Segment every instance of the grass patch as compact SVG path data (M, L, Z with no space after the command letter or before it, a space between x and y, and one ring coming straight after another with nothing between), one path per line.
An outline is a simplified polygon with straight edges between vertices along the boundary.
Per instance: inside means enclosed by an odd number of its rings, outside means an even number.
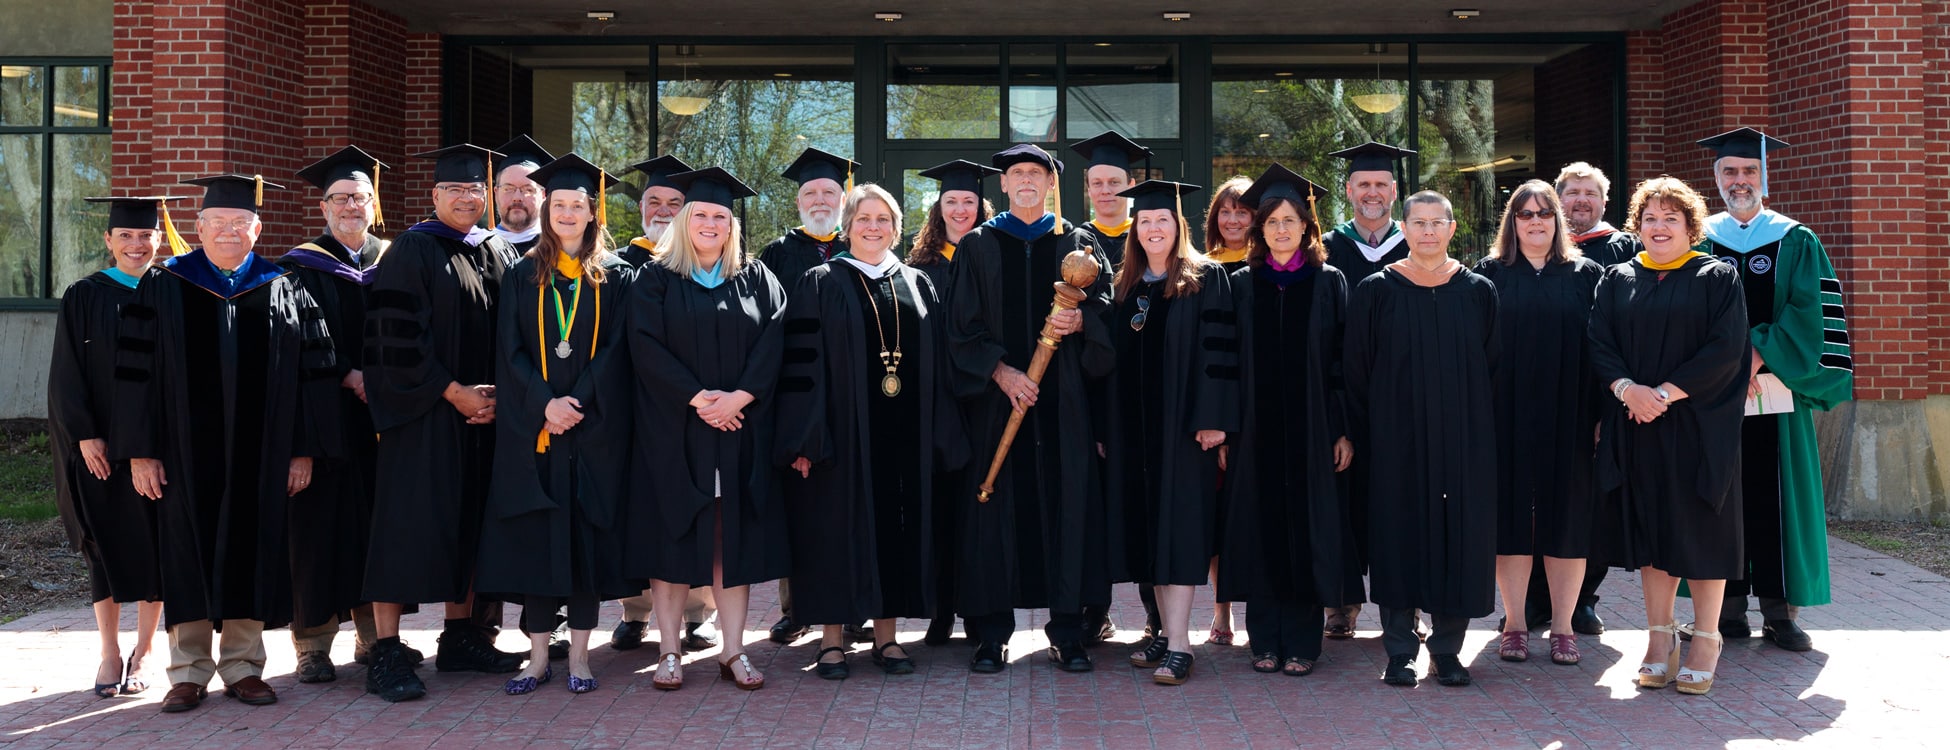
M1907 550L1910 545L1904 540L1879 535L1869 531L1858 529L1830 529L1836 535L1854 544L1883 553L1897 553Z
M57 516L53 478L52 458L48 448L48 435L44 432L10 433L0 434L0 519L28 522L39 521Z

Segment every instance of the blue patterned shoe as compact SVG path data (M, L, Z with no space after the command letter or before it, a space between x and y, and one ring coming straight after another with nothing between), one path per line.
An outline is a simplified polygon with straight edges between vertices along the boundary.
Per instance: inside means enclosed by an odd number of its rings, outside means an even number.
M540 685L549 681L552 676L552 668L545 668L544 674L539 677L520 677L508 680L504 688L506 695L522 695L534 692Z
M594 677L584 678L571 674L568 678L567 684L570 692L577 694L592 692L598 688L598 680Z

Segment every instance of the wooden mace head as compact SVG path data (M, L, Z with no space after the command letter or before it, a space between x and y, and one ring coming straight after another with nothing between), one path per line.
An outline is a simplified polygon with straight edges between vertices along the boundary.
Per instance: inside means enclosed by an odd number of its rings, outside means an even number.
M1062 261L1060 267L1061 275L1065 282L1076 288L1085 289L1094 284L1102 270L1089 247L1081 247L1067 254Z

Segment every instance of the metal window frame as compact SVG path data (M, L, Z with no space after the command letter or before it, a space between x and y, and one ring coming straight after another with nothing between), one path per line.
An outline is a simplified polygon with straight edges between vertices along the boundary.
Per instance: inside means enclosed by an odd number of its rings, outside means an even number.
M0 57L0 65L40 68L46 77L42 95L40 125L0 125L0 135L38 135L41 141L41 159L39 215L40 290L36 297L0 297L0 311L35 311L58 310L60 301L53 286L53 237L55 208L51 194L55 165L55 137L61 135L93 135L112 134L111 114L113 80L112 58L96 56L76 57ZM60 67L93 67L101 70L97 94L98 126L56 126L54 107L56 92L54 69Z

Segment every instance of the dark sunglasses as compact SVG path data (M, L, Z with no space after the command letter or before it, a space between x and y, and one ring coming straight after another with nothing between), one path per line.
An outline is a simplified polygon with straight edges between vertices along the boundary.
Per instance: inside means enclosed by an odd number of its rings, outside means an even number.
M1131 319L1130 323L1131 327L1134 332L1141 332L1147 319L1150 303L1149 296L1137 298L1136 302L1138 307L1138 311Z
M1555 213L1552 209L1546 208L1535 210L1525 209L1519 210L1514 213L1515 217L1520 220L1545 219L1549 219L1555 217Z

